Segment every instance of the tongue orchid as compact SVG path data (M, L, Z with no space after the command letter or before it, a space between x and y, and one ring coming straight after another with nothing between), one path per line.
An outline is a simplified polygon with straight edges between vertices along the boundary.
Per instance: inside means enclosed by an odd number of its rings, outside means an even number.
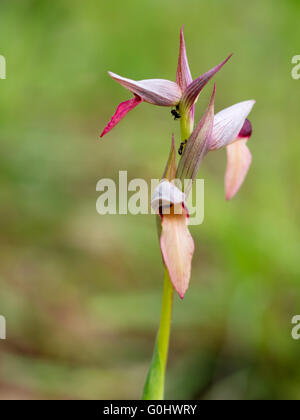
M188 129L192 129L194 121L194 106L201 91L208 82L223 66L228 61L231 56L215 67L202 75L193 81L189 67L182 28L180 34L180 45L178 63L176 75L176 82L163 79L148 79L137 81L123 77L111 72L108 72L111 78L131 92L135 97L119 104L113 116L101 134L100 138L106 134L122 120L127 114L131 110L144 101L154 105L169 107L176 107L179 112L179 117L181 113L186 117L182 124Z

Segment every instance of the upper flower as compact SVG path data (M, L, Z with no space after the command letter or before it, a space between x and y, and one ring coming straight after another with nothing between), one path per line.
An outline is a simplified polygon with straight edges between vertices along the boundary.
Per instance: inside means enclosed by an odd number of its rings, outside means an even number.
M154 105L172 107L177 106L184 114L190 116L188 123L193 124L194 105L202 89L214 75L218 72L231 56L231 55L224 61L212 69L202 75L193 81L192 78L187 58L183 33L183 27L180 33L180 45L178 63L176 77L176 82L163 79L149 79L137 81L123 77L111 72L108 73L112 78L132 93L134 94L134 98L121 103L117 108L115 113L101 134L101 138L106 134L125 117L128 112L144 101Z
M214 116L214 106L215 88L210 105L199 123L193 131L188 141L178 166L177 176L181 179L195 179L197 173L203 158L208 152L220 149L226 147L227 151L227 167L225 177L225 185L226 199L229 200L237 193L245 178L251 163L251 154L246 144L252 133L252 125L247 118L255 103L254 99L238 103L221 111Z

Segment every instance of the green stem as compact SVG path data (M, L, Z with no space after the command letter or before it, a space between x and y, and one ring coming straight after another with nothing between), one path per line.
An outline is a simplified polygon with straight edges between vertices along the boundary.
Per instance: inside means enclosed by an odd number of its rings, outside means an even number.
M145 383L142 400L160 400L164 399L165 376L168 354L171 323L173 299L174 290L169 275L167 268L165 268L164 284L163 288L162 305L160 323L151 364ZM188 140L191 134L193 122L192 123L190 114L186 114L182 113L180 122L181 130L181 142ZM158 231L160 236L161 227L160 226L160 220L158 217Z
M183 141L188 140L193 130L193 120L192 122L190 113L184 113L182 109L180 108L181 117L180 122L181 137L181 141Z
M167 268L165 268L164 284L163 289L162 303L160 323L159 329L156 340L152 361L145 384L143 395L143 400L160 400L164 399L165 377L168 354L171 322L173 301L173 286L170 280Z

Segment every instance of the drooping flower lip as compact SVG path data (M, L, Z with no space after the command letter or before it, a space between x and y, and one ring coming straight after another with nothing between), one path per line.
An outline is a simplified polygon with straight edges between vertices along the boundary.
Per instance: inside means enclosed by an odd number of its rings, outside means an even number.
M176 106L180 101L182 94L180 87L174 82L162 79L150 79L137 81L123 77L111 72L108 72L111 77L121 85L134 94L134 98L133 98L121 103L117 108L111 119L104 129L100 136L101 138L106 134L122 120L126 116L128 112L135 108L139 104L144 101L155 105L169 107Z
M111 72L107 72L111 77L121 85L145 101L154 105L171 107L177 105L181 99L182 93L180 88L177 83L168 80L162 79L148 79L137 81L127 78L123 77Z
M161 216L161 226L160 245L164 262L168 270L171 282L182 300L188 288L191 274L191 265L194 248L194 243L187 226L189 217L187 209L185 205L185 194L177 188L174 184L164 179L156 189L153 196L151 204L153 208Z
M171 206L171 214L162 216L162 231L160 239L160 245L164 262L168 270L170 277L172 283L180 298L183 299L189 285L191 273L191 267L194 250L194 241L187 227L188 219L188 214L185 208L182 206L183 212L182 214L175 214Z
M127 114L127 113L133 109L142 102L142 100L139 96L135 95L134 98L128 100L121 103L120 103L111 119L104 129L100 136L101 137L102 137L106 134L120 122Z
M252 156L250 151L247 145L247 141L249 137L239 137L236 141L230 144L226 147L227 155L227 166L225 176L225 195L227 201L234 197L240 188L246 176L252 161Z

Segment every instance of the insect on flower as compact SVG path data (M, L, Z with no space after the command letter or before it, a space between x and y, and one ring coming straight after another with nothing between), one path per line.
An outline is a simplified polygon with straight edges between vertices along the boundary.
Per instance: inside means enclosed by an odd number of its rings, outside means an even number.
M182 141L178 150L178 154L181 156L183 152L184 148L185 144L186 146L187 141L186 139L183 143Z
M231 54L221 63L197 78L193 80L190 71L187 59L183 34L183 27L180 33L180 45L177 72L176 75L176 82L164 79L151 79L135 80L123 77L114 73L108 71L109 76L135 96L126 101L120 103L115 112L99 137L104 136L113 128L132 110L138 105L144 102L159 106L170 107L177 107L171 111L175 120L181 118L181 114L186 115L185 122L192 128L194 121L194 106L201 91L209 81L224 65L231 58ZM179 113L179 106L182 113Z
M171 113L174 117L174 120L176 120L180 118L181 118L181 116L179 112L179 107L180 106L176 105L176 109L175 110L173 109L172 108Z

